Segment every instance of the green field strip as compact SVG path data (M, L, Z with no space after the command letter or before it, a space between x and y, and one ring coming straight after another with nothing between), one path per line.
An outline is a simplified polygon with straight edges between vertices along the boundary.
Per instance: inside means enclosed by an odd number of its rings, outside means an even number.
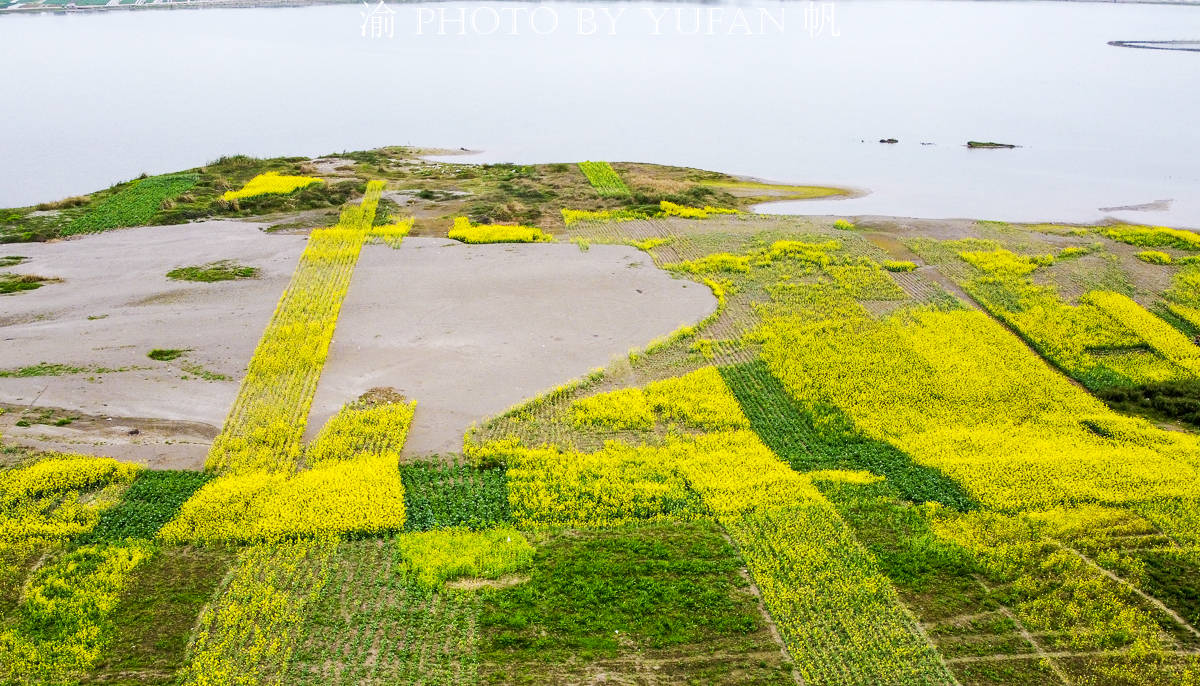
M233 549L211 547L168 547L137 569L114 611L112 640L97 662L80 681L86 684L130 683L167 685L176 683L176 674L185 664L186 652L193 628L203 608L217 590L237 553Z
M579 168L599 195L606 198L627 198L631 196L631 191L614 168L607 162L596 162L588 161L578 163Z
M748 363L718 367L723 377L738 400L752 427L773 451L799 472L831 469L866 470L887 478L889 483L908 499L917 502L936 502L961 510L975 509L979 505L955 482L939 470L917 464L909 456L887 443L870 439L856 432L848 419L835 408L825 406L819 430L814 423L814 418L794 400L764 362L758 360Z
M423 684L427 686L469 686L478 683L477 621L481 599L479 593L431 590L411 582L399 567L394 542L387 539L349 542L340 544L329 579L305 613L306 617L283 681L290 684L321 686L371 683L386 684Z

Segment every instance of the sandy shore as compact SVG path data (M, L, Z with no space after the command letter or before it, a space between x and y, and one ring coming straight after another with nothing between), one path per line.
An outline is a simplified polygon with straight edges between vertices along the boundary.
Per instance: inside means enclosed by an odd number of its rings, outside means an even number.
M503 411L523 400L578 377L684 324L700 320L717 305L709 289L656 269L647 255L631 247L595 245L585 252L570 244L469 246L438 238L407 238L399 250L377 245L364 249L342 311L308 425L311 437L341 405L374 386L392 386L419 404L405 452L411 454L458 452L470 423Z

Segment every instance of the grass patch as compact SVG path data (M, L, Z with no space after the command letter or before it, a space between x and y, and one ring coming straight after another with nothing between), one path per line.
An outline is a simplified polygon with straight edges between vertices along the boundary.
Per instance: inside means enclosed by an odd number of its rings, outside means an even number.
M170 271L166 274L169 279L202 282L212 282L256 278L260 272L259 268L239 264L231 260L222 260L202 265L177 268Z
M424 531L441 528L464 527L477 530L512 520L507 494L506 473L504 467L478 468L468 464L414 463L400 466L401 476L405 489L406 531Z
M191 349L158 349L156 348L147 353L147 357L153 360L160 361L171 361L177 359Z
M563 534L539 545L531 578L527 583L486 593L479 621L482 683L591 683L599 670L621 684L637 669L638 658L607 662L630 653L645 655L659 665L658 677L672 683L793 683L789 667L766 630L756 600L741 573L739 557L714 523L704 521ZM563 674L567 670L581 670L584 674Z
M57 376L87 372L96 370L83 367L62 364L41 362L35 365L10 369L0 370L0 378L20 378L50 376Z
M9 256L0 256L0 267L14 266L22 263L28 260L27 257L11 255Z
M209 370L198 364L182 364L183 371L197 378L207 381L226 381L231 380L229 376Z
M57 281L58 280L34 275L28 275L9 273L0 273L0 294L11 294L38 289L45 284Z

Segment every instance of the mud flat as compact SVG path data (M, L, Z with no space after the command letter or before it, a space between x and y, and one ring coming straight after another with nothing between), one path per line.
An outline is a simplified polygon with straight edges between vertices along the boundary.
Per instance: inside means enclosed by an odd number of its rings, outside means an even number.
M361 256L341 314L307 428L311 437L340 406L373 386L392 386L419 404L405 452L413 455L460 451L464 432L472 423L579 376L715 310L716 300L707 288L656 269L647 255L631 247L595 245L585 252L570 244L468 246L438 238L406 238L398 251L385 246L366 246Z

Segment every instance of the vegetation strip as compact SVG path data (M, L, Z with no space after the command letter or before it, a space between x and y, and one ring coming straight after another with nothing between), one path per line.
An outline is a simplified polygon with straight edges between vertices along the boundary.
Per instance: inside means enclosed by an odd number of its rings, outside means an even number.
M284 293L256 349L221 434L214 440L207 467L222 473L257 471L284 473L293 470L300 455L300 441L344 297L350 282L361 246L367 238L384 183L372 181L360 207L346 208L336 228L314 230L288 288Z

